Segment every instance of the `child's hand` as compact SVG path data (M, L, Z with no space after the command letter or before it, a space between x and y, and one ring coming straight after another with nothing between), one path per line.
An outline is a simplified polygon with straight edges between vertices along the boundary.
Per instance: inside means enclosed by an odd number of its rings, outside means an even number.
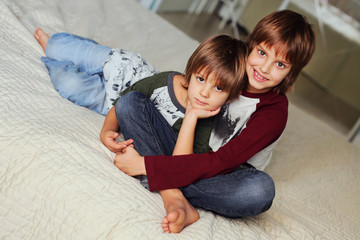
M133 139L129 139L125 141L121 142L117 142L115 139L119 136L119 133L112 131L105 131L101 133L100 138L101 142L111 151L115 153L118 153L124 151L122 150L129 146L133 146L132 143L133 143Z
M116 166L118 168L126 174L130 176L145 175L146 175L146 171L145 167L144 158L141 156L139 154L134 148L135 147L126 147L121 154L117 154L114 160L114 163Z

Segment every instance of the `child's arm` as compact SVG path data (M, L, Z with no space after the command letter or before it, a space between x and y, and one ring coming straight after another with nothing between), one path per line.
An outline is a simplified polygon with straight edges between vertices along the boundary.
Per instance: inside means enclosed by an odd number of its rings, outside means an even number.
M125 148L132 145L133 141L132 139L127 140L122 142L118 142L115 140L119 135L119 130L120 130L116 116L115 109L115 107L112 107L108 113L106 117L102 128L100 134L100 139L103 144L111 151L115 153L120 153Z
M197 116L194 114L185 114L178 136L175 147L173 151L173 155L178 155L189 154L193 153L193 147L194 141L195 129L197 122Z
M179 155L192 154L193 152L194 138L196 125L199 118L206 118L211 117L219 113L219 112L221 108L216 109L218 110L210 111L202 110L194 108L193 109L189 101L187 106L187 108L178 136L175 147L173 151L173 155Z

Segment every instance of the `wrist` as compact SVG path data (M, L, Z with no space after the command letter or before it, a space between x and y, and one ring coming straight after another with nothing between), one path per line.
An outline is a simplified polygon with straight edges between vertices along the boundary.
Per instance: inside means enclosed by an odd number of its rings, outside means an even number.
M184 119L183 121L185 121L185 120L191 122L189 121L194 121L196 122L198 118L198 116L196 112L197 111L188 111L190 112L186 112L185 116L184 114Z

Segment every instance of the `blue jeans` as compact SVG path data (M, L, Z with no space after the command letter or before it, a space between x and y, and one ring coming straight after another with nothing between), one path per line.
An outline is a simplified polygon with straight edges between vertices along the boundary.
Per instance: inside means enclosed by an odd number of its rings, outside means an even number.
M102 71L102 67L110 52L111 48L104 46L98 45L95 41L67 33L58 33L51 36L46 47L46 53L47 57L42 57L41 59L48 69L52 81L55 88L63 97L68 99L78 105L86 107L95 111L103 115L107 115L107 111L104 107L105 92L104 79Z
M146 96L139 92L130 92L118 99L115 105L115 110L120 129L125 139L133 139L135 148L141 156L164 155L171 156L176 143L177 137L171 126ZM140 182L145 188L149 189L147 177L145 176L140 176Z
M220 175L207 179L200 180L187 186L180 188L186 198L193 206L209 210L223 216L233 218L258 215L270 208L275 194L275 187L272 178L264 172L258 170L247 164L243 164L234 171L228 174ZM125 139L134 138L134 145L136 150L142 155L171 155L176 142L176 136L171 127L154 106L142 93L133 92L125 95L119 99L115 106L116 114L120 127ZM146 177L142 177L141 183L144 187L148 188Z

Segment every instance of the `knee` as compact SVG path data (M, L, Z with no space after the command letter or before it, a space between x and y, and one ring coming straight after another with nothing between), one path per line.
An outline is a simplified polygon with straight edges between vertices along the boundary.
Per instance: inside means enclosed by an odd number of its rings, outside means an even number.
M257 184L254 184L254 186L253 191L251 196L253 203L253 215L257 215L268 210L271 207L273 200L275 196L275 185L273 180L267 173L260 171L258 171L259 177L262 181L257 181Z
M51 80L55 88L63 97L73 101L73 97L76 97L84 91L85 86L84 81L92 77L80 72L77 66L69 62L55 61L50 60L50 61L45 62L46 67L47 66Z
M133 114L137 111L140 111L142 102L147 99L145 95L143 93L137 92L130 92L120 97L118 100L115 105L115 109L117 114L124 116L131 114Z
M271 207L273 200L275 196L275 186L272 178L266 173L261 171L257 171L256 175L256 180L249 182L246 187L245 192L243 187L238 189L234 188L234 197L231 201L232 205L231 207L233 211L234 217L255 216L266 211Z
M143 114L145 103L148 99L143 93L137 92L130 92L119 98L115 105L115 111L117 119L121 127L122 126L127 126L127 124L133 124L143 118L141 116L142 112Z
M42 57L41 59L47 68L52 82L57 91L64 97L67 98L72 95L72 92L78 93L82 88L80 84L81 81L79 79L85 77L79 71L78 67L70 62L57 61L46 57Z

